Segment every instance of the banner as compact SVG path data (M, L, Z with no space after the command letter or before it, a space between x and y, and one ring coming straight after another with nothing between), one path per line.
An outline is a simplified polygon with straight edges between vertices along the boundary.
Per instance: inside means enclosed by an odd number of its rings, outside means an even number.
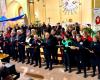
M8 19L4 16L0 17L0 22L9 21L16 21L24 17L25 15L26 14L22 15L12 18Z
M0 18L0 22L6 21L7 19L5 16L1 16Z
M100 8L95 8L94 11L94 24L96 32L98 30L100 30Z

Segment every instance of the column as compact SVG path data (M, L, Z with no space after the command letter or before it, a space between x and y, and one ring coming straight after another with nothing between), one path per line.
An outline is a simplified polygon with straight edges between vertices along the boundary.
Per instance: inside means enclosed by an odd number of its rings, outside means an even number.
M34 6L34 0L28 0L28 15L29 21L28 19L29 23L34 23L35 19Z

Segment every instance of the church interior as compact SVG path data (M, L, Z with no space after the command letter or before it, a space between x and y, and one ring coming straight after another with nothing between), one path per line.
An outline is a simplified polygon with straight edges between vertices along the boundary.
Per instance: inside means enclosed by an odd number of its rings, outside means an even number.
M100 0L0 0L0 80L100 80L100 27Z

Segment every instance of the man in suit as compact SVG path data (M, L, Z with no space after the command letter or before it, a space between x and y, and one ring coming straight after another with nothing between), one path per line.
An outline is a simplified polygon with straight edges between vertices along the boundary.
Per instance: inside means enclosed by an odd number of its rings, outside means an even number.
M25 42L26 36L23 32L22 30L18 30L17 33L17 39L18 45L17 43L18 48L19 58L19 62L25 63L24 62L25 56Z
M29 44L31 39L30 35L30 31L29 30L26 34L26 39L25 43L26 49L26 55L28 59L27 64L31 63L30 62L30 48Z
M44 53L46 64L45 70L46 69L50 68L48 69L51 70L52 70L52 65L51 52L51 42L50 35L47 31L45 34L45 37L42 44L43 46Z
M56 45L58 44L57 38L55 36L56 31L53 29L52 28L50 37L51 41L51 45L52 49L51 47L51 52L53 60L53 63L56 64L57 64L57 59L58 55L57 57L57 51L58 49Z
M17 56L18 57L15 49L16 45L15 41L16 43L16 34L13 30L11 33L10 41L10 45L11 55L13 59L17 60Z
M40 46L41 42L38 38L38 35L34 35L34 39L33 39L31 47L32 45L33 47L34 55L33 53L34 57L33 55L35 62L35 63L34 67L38 66L38 62L39 64L39 69L41 67L41 63L40 50Z

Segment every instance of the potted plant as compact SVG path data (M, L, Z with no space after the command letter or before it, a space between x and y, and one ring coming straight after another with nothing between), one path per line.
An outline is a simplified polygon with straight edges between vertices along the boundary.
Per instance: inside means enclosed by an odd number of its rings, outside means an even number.
M94 36L95 34L95 32L93 31L94 30L89 27L86 27L81 30L84 31L85 31L89 33L89 35Z

